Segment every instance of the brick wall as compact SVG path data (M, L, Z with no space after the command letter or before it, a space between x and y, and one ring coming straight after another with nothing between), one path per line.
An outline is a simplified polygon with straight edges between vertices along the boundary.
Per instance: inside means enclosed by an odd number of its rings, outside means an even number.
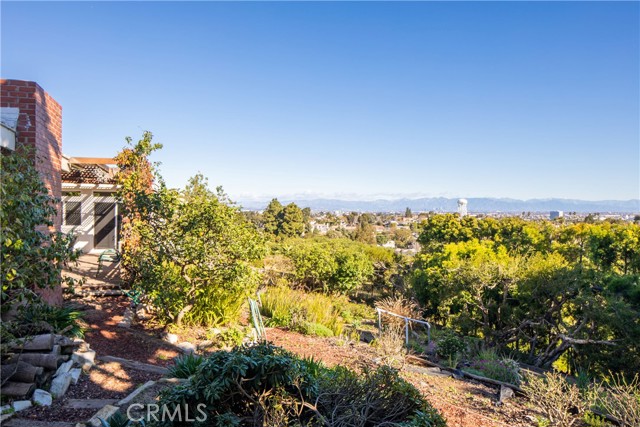
M61 196L61 171L62 145L62 108L55 100L36 83L27 81L0 79L0 107L7 107L20 108L16 136L16 149L21 146L28 146L34 148L34 162L49 192L55 199L60 200ZM62 299L61 289L43 291L43 297L51 303L60 303ZM54 222L55 229L60 231L62 219L62 208L58 203L57 209L58 214Z

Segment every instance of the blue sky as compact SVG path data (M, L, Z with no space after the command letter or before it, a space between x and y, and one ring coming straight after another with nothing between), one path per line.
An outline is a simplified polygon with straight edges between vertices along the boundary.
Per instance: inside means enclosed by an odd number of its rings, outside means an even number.
M165 148L154 157L171 186L183 186L188 177L200 171L236 199L260 196L317 195L359 198L407 196L617 199L640 198L639 2L550 2L300 3L126 2L15 3L2 1L1 77L36 81L63 106L63 149L68 155L112 157L123 146L125 135L138 139L144 130L150 130Z

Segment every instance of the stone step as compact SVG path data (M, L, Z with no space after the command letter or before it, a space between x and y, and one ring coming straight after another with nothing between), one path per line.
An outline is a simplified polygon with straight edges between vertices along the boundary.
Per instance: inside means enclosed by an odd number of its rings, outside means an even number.
M105 289L103 290L82 290L78 292L77 291L77 295L90 296L119 296L124 295L124 291L123 290L115 289Z
M155 373L162 375L166 374L168 371L168 369L160 366L148 364L136 361L121 358L112 356L98 356L97 359L104 362L115 362L119 363L124 366L137 370Z
M66 408L77 409L100 409L107 405L112 405L118 401L115 399L69 399L65 405Z
M39 421L30 419L18 418L13 418L5 422L1 425L8 427L75 427L77 423L66 422L44 421Z

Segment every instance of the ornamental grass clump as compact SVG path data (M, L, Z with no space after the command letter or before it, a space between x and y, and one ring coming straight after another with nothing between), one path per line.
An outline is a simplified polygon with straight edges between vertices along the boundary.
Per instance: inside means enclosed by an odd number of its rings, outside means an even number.
M261 314L266 317L265 323L270 326L276 326L287 327L304 334L322 336L338 336L343 335L345 324L358 322L365 316L370 317L369 310L358 304L351 303L346 296L329 296L324 294L291 289L285 286L269 287L261 296Z

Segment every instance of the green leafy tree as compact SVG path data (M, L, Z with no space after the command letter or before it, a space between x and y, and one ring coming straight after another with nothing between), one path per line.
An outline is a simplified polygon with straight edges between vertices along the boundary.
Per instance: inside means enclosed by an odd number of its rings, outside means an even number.
M390 240L389 235L385 233L381 233L376 235L376 243L379 245L383 245L389 241Z
M37 297L36 289L52 289L61 285L61 270L65 263L76 258L78 254L73 248L73 234L66 234L52 230L56 214L56 200L50 196L35 166L33 157L29 151L22 148L13 153L0 155L0 193L2 204L0 211L0 249L1 259L0 280L2 287L1 300L3 313L15 303L24 301L33 302Z
M122 259L121 263L124 279L130 282L134 282L138 273L138 260L140 253L143 249L140 245L140 230L146 226L150 213L147 199L154 190L154 185L157 175L157 165L149 161L149 157L153 152L162 148L162 144L154 143L152 133L147 131L135 145L130 137L126 138L127 147L123 148L114 159L118 167L116 178L119 187L117 195L122 211L122 221L120 235Z
M275 235L279 233L281 227L283 207L281 203L275 198L271 200L271 201L263 213L262 220L265 232Z
M547 221L527 221L517 218L459 220L450 215L432 215L422 225L420 240L423 244L423 252L416 257L410 281L420 301L425 305L428 317L468 335L479 337L510 352L514 351L529 363L546 367L556 364L567 371L579 366L601 376L611 369L631 375L637 372L638 358L637 344L640 340L640 290L640 280L637 275L639 226L633 223L611 222L554 223Z
M393 233L393 239L396 243L396 247L401 248L407 248L410 244L414 242L413 234L410 229L406 228L396 228Z
M265 232L273 236L281 238L292 237L298 237L304 234L307 229L310 216L310 208L306 212L298 207L295 203L291 203L283 207L281 203L276 199L272 199L262 216L262 221Z
M149 195L147 201L151 214L148 225L141 233L141 246L145 249L139 261L141 272L136 284L153 302L162 313L165 320L180 325L185 321L207 325L228 323L236 320L245 298L256 291L260 279L250 264L264 254L263 244L256 230L230 201L219 187L215 193L208 188L206 179L201 175L195 175L183 191L168 190L163 184L156 192Z
M375 230L372 224L364 221L359 223L353 235L353 240L364 243L369 244L375 244L376 242Z
M473 230L469 227L465 226L465 217L461 219L456 215L450 214L445 214L441 215L430 215L427 220L422 222L422 231L417 241L428 251L437 251L442 249L445 244L452 243L463 242L472 239L474 235Z
M279 229L278 235L285 237L299 237L305 232L305 220L303 211L294 203L289 203L282 211L282 220Z
M310 207L306 207L302 209L302 210L304 221L304 225L305 229L304 231L306 235L306 233L310 233L312 232L312 228L310 223L312 216L311 208Z

